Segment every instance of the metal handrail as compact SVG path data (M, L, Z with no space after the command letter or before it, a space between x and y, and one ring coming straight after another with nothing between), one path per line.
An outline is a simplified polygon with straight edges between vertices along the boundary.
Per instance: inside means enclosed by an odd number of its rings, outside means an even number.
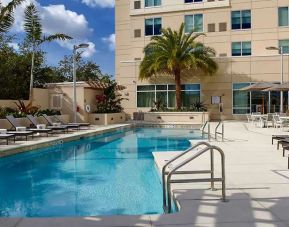
M224 153L219 147L210 145L206 143L207 147L199 151L189 158L188 158L176 166L167 174L167 179L165 183L165 178L163 178L163 188L163 192L165 195L163 202L164 210L169 213L170 213L172 208L171 205L171 197L172 199L171 190L171 183L181 183L202 182L211 182L211 186L213 190L214 188L214 182L219 181L223 182L222 183L222 195L223 201L226 201L225 175L225 157ZM210 151L211 155L211 170L209 171L198 171L196 172L207 173L211 173L211 178L209 179L188 179L172 180L172 175L177 174L177 170L189 163L203 154L207 152L208 151ZM215 150L219 152L221 156L222 176L221 178L215 178L214 175L214 157L213 153ZM174 160L178 159L176 158L176 156ZM167 202L166 200L167 197Z
M205 123L200 129L202 133L202 137L204 137L205 134L208 134L208 140L210 143L211 137L210 123L211 122L207 121ZM206 126L208 126L208 132L205 131Z
M222 141L224 141L224 122L223 121L219 121L219 122L215 129L215 140L217 140L217 136L220 135L222 136ZM218 132L218 127L219 129L220 125L222 125L222 129L221 132Z
M163 190L163 204L165 207L166 203L166 191L165 179L167 174L166 173L166 168L172 163L176 160L193 150L199 147L200 146L204 145L208 147L212 147L211 146L209 143L205 142L200 142L195 145L191 147L183 152L177 155L171 159L163 166L162 170L162 174Z

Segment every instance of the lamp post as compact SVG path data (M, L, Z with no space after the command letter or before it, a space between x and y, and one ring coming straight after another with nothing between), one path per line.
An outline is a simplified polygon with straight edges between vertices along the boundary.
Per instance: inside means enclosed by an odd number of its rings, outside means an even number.
M87 48L89 47L89 44L88 44L82 43L84 44L74 45L73 50L73 117L74 123L77 123L77 105L76 82L76 57L77 51L78 49Z
M280 52L281 60L281 73L280 84L282 85L284 81L284 64L283 60L284 56L283 46L278 47L270 46L271 47L266 47L267 50L276 50ZM283 113L283 91L280 91L280 113Z

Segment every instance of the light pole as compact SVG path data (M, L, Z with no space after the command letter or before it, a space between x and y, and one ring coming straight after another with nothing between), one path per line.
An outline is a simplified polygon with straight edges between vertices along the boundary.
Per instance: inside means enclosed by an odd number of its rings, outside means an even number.
M89 47L89 44L88 44L82 43L84 44L74 45L73 50L73 117L74 123L77 123L77 105L76 82L76 57L77 51L78 49L87 48Z
M276 50L280 52L281 60L281 76L280 81L281 85L283 84L284 80L284 64L283 60L284 56L283 46L278 47L270 46L271 47L266 47L267 50ZM280 113L283 113L283 91L280 91Z

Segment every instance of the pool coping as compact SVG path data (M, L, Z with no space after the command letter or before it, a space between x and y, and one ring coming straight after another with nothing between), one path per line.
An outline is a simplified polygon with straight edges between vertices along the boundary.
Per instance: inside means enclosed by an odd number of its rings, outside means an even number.
M53 136L47 137L38 137L33 140L26 141L22 144L10 145L6 145L2 147L0 147L0 158L27 152L55 145L74 141L95 136L98 135L110 132L117 130L125 129L133 127L133 125L131 124L116 124L118 125L100 126L93 126L89 129L82 130L78 131L73 131L73 135L72 133L64 134L54 134Z

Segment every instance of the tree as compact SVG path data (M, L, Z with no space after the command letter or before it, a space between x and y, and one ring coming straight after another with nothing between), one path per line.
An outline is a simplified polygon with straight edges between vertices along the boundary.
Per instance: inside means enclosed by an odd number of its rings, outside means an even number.
M30 84L29 95L29 100L32 101L33 99L33 95L34 75L35 53L39 48L41 44L45 43L46 42L50 42L56 40L66 40L73 39L69 36L64 34L58 33L53 35L47 36L43 35L41 20L35 5L31 4L26 7L25 11L24 20L24 30L26 31L27 35L27 39L31 44L31 50L32 54L31 61Z
M182 24L178 31L174 31L170 28L164 29L162 31L162 36L155 36L151 38L151 42L144 48L144 52L145 56L140 65L140 74L139 76L141 80L148 79L154 76L162 75L166 74L174 76L176 87L176 101L177 109L180 110L182 105L181 94L181 80L182 72L186 70L190 70L192 71L199 70L206 74L210 74L211 75L216 72L218 67L216 62L212 58L215 54L214 50L195 40L199 37L205 35L202 33L195 34L193 30L189 35L184 32L184 24Z
M80 81L98 80L103 77L99 66L95 63L91 61L84 61L81 56L81 53L78 53L76 57L76 66L77 70L76 71L77 80ZM73 65L73 57L72 55L70 56L64 56L64 57L59 63L57 70L60 77L66 78L67 81L72 81Z
M1 1L0 2L0 33L4 33L8 31L12 26L14 22L14 17L13 12L15 8L25 1L26 0L13 0L10 2L5 6L4 7Z

